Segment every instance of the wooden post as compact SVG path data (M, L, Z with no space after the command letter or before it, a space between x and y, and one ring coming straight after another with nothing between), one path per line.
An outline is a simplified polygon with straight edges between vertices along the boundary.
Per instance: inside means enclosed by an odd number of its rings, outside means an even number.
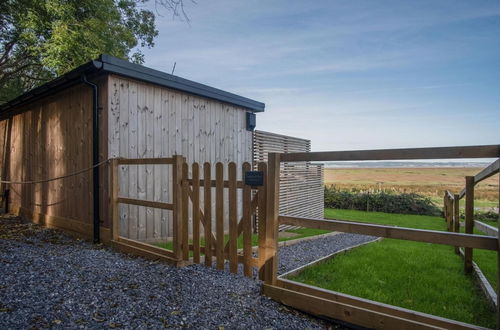
M251 260L252 258L252 221L251 198L251 187L244 184L242 193L243 211L243 219L242 217L243 225L243 247L244 269L244 275L250 277L252 274ZM251 166L248 162L244 162L242 166L242 178L244 181L244 176L246 172L251 170Z
M119 190L118 163L118 159L111 159L110 168L111 194L111 198L110 199L111 205L110 209L111 213L111 222L110 226L111 230L111 238L113 241L117 241L120 235L120 221L118 204Z
M192 190L192 203L193 225L193 259L194 263L200 263L200 202L199 194L200 187L199 164L195 162L192 165L192 183L193 181Z
M211 165L209 162L205 162L204 165L204 218L205 222L204 227L205 249L205 264L208 268L212 266L212 252L213 248L212 239L212 220L211 197Z
M454 220L453 224L454 230L452 230L456 233L460 233L460 212L459 214L460 206L460 198L459 194L455 194L454 197L453 204L454 216ZM455 249L455 253L460 254L460 251L458 246L456 246Z
M236 181L237 179L237 168L235 162L230 162L228 165L228 188L229 216L229 250L230 272L237 273L238 269L238 265L237 244L238 234L237 193Z
M187 162L183 162L182 169L182 245L181 243L182 249L182 254L183 260L189 260L189 217L188 210L189 202L188 187L189 189L188 180L188 174L189 170Z
M265 284L276 285L277 279L277 272L278 258L277 254L278 246L278 227L279 205L280 163L280 154L276 153L268 153L268 169L267 192L267 203L266 226L266 259L264 275Z
M267 185L267 164L261 161L258 165L258 170L263 172L263 176L264 178L262 186L258 187L258 252L259 264L263 265L266 259L266 219L267 209L266 205L267 199L267 193L266 189ZM264 268L266 268L262 266L259 270L259 279L264 281Z
M447 220L447 195L445 190L443 198L443 211L445 223Z
M466 176L466 185L465 189L466 189L465 195L466 199L465 210L465 234L473 234L474 210L474 176ZM472 273L472 266L473 252L472 248L465 248L464 257L464 269L466 273Z
M174 163L172 167L173 187L173 251L177 260L182 260L182 245L181 247L182 239L182 173L182 165L184 161L183 157L178 155L173 156Z
M448 197L448 227L449 227L448 231L451 232L453 231L455 227L454 227L453 223L454 211L453 204L454 204L453 200L449 195Z
M497 220L498 230L497 242L498 242L497 261L497 293L496 324L496 330L500 330L500 285L498 285L499 282L500 284L500 215ZM499 176L499 206L500 204L500 174Z
M224 269L224 208L224 168L222 162L217 162L216 165L216 247L215 251L216 255L216 263L217 269L222 270Z

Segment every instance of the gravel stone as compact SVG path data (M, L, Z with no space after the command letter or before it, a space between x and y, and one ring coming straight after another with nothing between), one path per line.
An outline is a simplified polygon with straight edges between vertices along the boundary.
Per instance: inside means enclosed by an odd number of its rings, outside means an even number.
M108 328L174 328L261 329L304 329L343 328L338 325L327 323L286 307L260 294L261 283L257 280L199 265L177 268L165 264L132 257L70 237L59 231L45 228L13 217L0 217L0 328ZM331 245L356 244L367 237L343 234L280 248L280 272L296 267L332 250Z
M278 273L283 274L294 269L336 252L340 250L366 242L373 241L378 237L345 233L340 233L338 234L324 237L312 240L309 240L286 246L280 247L279 252L279 258Z

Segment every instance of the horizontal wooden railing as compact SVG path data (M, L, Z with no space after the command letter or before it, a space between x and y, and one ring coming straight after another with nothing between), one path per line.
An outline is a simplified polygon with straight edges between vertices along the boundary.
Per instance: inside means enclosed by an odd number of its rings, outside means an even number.
M500 156L500 145L485 145L481 146L447 147L419 148L397 149L362 150L348 151L307 152L297 153L280 154L280 161L285 162L312 161L357 161L380 160L412 160L435 159L473 158L496 158Z
M174 156L170 158L140 158L136 159L126 158L116 158L117 165L173 165L175 161L175 160Z
M474 184L480 183L482 181L494 175L499 172L500 168L500 159L498 159L495 161L487 167L480 172L474 176ZM466 190L465 186L459 194L459 198L461 199L465 196Z
M498 251L497 239L493 237L455 233L439 231L416 229L400 227L362 223L348 221L302 218L279 215L279 223L317 229L336 231L381 237L422 242L458 246L484 249L489 250Z

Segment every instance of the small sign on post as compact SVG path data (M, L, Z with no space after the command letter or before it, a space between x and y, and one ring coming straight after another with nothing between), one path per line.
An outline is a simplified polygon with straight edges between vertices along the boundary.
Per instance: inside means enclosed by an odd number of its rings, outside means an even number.
M245 171L244 179L245 185L248 185L254 187L261 186L263 185L264 177L264 172L262 171L247 171L246 173Z

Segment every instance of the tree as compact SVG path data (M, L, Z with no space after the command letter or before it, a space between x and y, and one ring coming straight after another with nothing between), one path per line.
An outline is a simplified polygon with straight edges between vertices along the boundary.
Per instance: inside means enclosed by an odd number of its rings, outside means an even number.
M144 59L140 47L154 47L154 39L158 34L155 24L155 14L145 7L149 0L0 0L0 104L42 83L66 72L104 53L130 60L137 63L142 63ZM164 7L176 16L185 15L182 0L156 0L154 5Z

